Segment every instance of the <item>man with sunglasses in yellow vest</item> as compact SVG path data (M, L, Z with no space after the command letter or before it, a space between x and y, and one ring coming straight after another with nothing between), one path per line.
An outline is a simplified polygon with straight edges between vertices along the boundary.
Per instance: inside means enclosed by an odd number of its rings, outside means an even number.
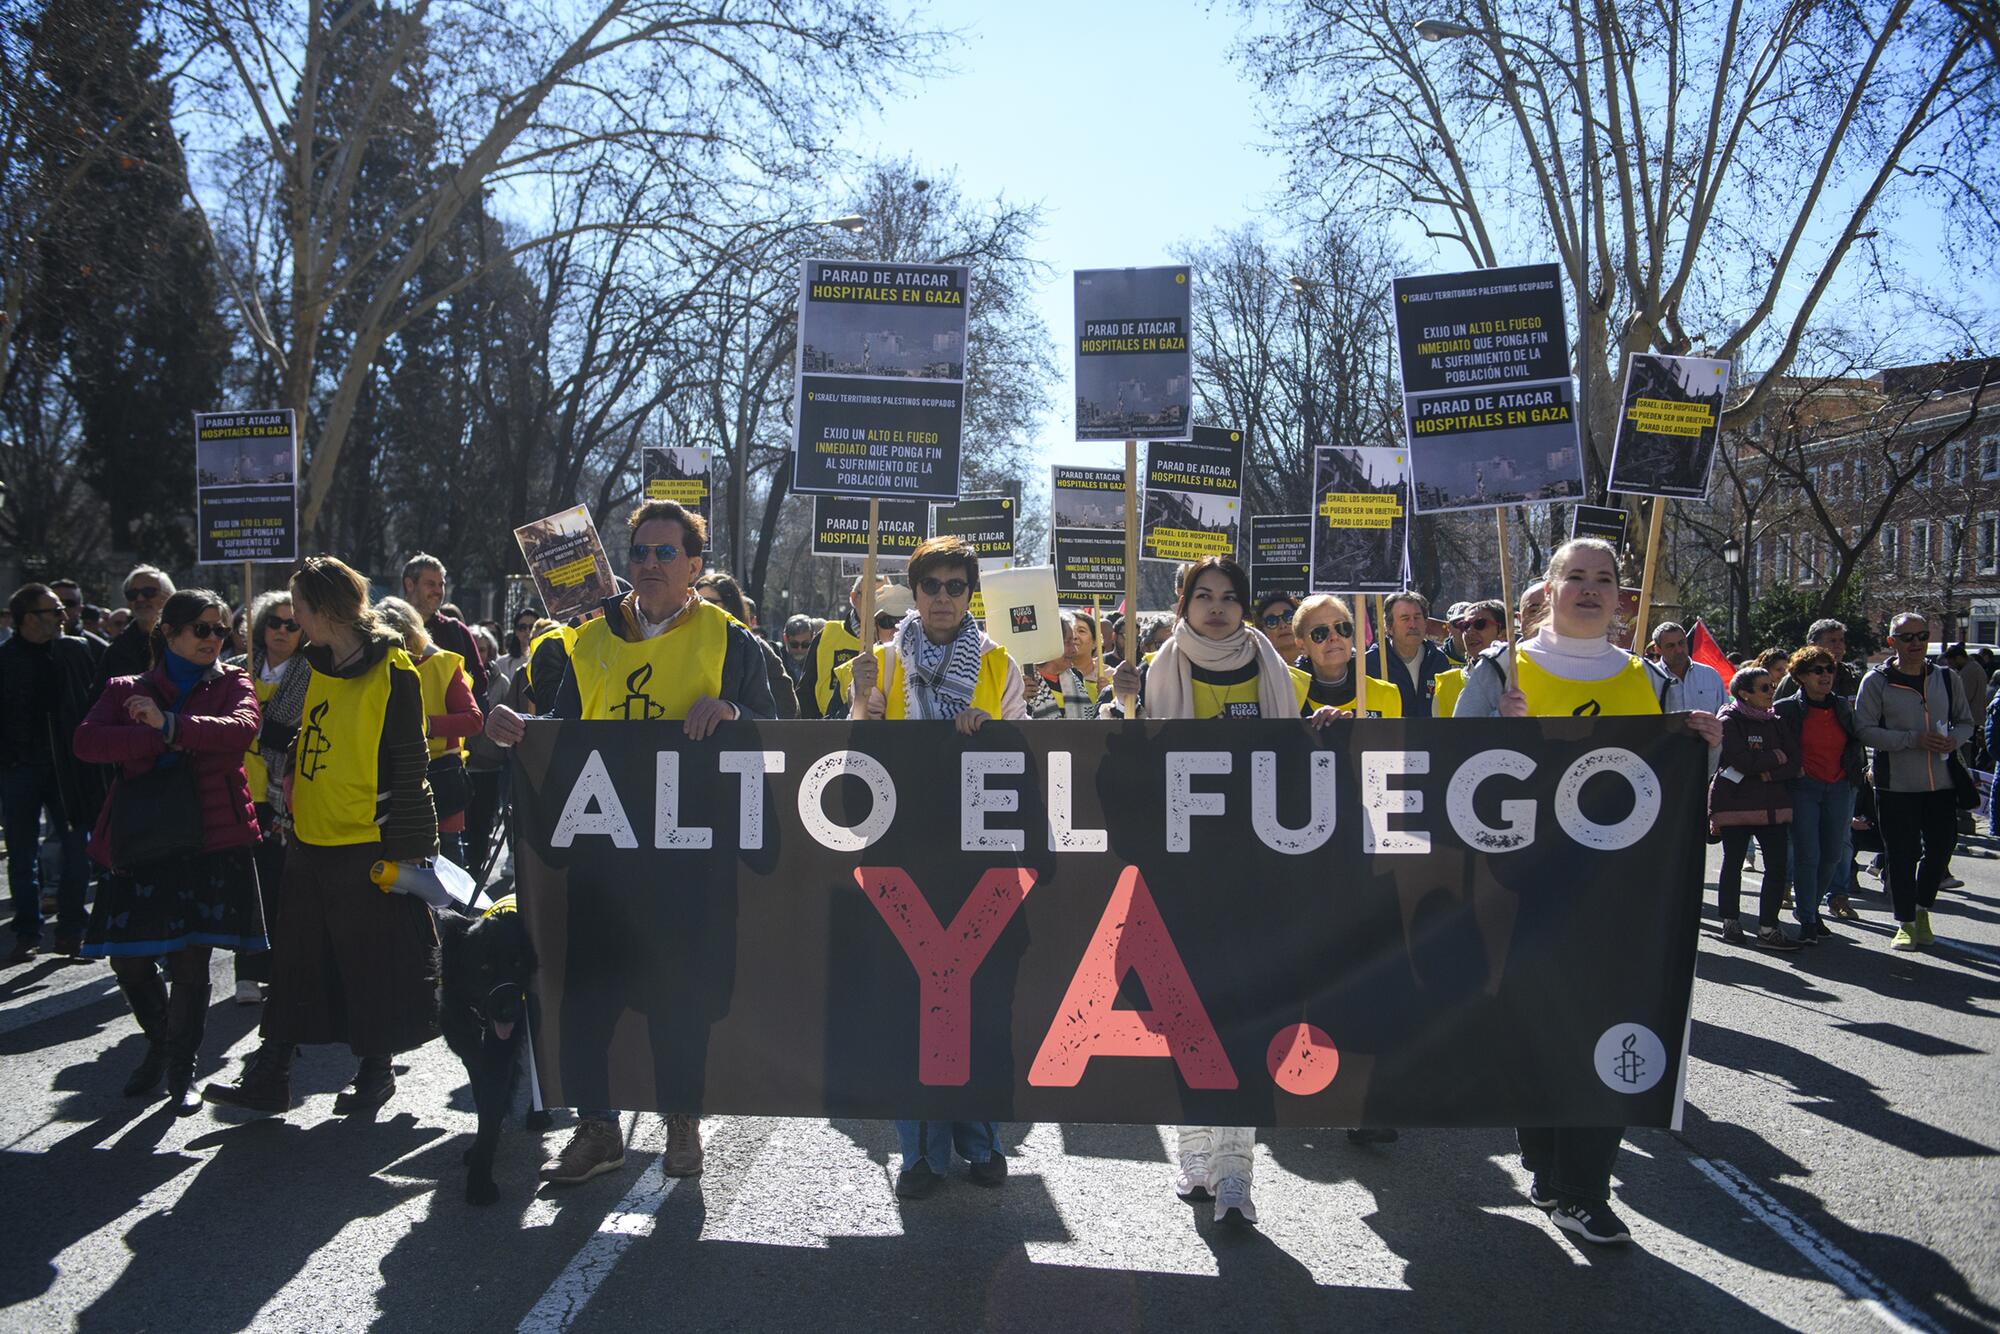
M703 519L670 500L649 500L632 513L629 571L633 591L604 600L601 614L576 629L565 678L556 693L554 708L541 716L562 719L678 723L690 740L704 740L723 722L739 719L770 720L776 714L764 653L745 626L694 593L707 534ZM583 1109L569 1145L542 1168L541 1178L555 1184L577 1184L623 1164L623 1138L615 1110ZM663 1166L666 1176L694 1176L703 1169L698 1118L684 1113L667 1116L668 1141ZM515 710L500 705L488 720L487 735L501 745L514 745L525 733L525 720ZM698 968L664 968L698 989ZM572 960L569 977L577 979L589 961Z
M1497 599L1461 605L1449 622L1457 642L1462 646L1465 664L1471 664L1494 643L1504 637L1507 629L1505 604ZM1458 698L1464 687L1468 666L1461 666L1437 674L1433 717L1451 718Z

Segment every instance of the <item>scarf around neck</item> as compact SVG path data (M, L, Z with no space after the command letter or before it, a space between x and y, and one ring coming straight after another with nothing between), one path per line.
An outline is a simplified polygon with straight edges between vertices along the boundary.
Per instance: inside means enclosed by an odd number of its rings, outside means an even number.
M1147 674L1144 714L1155 719L1191 718L1193 705L1192 667L1218 673L1240 669L1255 660L1258 667L1258 698L1260 715L1265 718L1294 717L1298 711L1289 669L1270 642L1259 632L1244 625L1226 640L1209 640L1183 621L1176 624L1171 636L1156 654Z
M964 616L952 639L944 644L933 644L923 632L921 612L912 609L896 627L894 646L905 667L906 712L910 717L931 720L950 720L970 706L978 683L983 656L984 638L977 621L969 614Z

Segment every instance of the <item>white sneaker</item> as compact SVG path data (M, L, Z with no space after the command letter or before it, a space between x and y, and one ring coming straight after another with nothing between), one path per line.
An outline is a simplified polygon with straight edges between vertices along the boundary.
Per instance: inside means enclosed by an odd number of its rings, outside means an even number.
M260 985L253 981L238 981L234 993L234 1002L240 1005L250 1005L263 1003L264 998Z
M1210 1155L1204 1152L1188 1151L1180 1154L1175 1187L1176 1193L1184 1200L1204 1201L1210 1199Z
M1953 875L1946 875L1940 882L1940 888L1947 889L1955 889L1964 887L1965 881Z
M1258 1221L1249 1181L1241 1176L1229 1176L1215 1186L1214 1218L1217 1223L1254 1226Z

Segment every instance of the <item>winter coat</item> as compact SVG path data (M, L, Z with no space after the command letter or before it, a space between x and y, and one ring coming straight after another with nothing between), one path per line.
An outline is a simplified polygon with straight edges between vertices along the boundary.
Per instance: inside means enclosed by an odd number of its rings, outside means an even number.
M1710 826L1715 830L1732 826L1762 827L1790 823L1792 816L1792 795L1787 784L1801 772L1799 736L1783 718L1758 718L1747 713L1737 701L1722 708L1721 767L1711 780L1709 796ZM1732 771L1742 777L1736 780L1728 776Z
M81 639L62 635L39 649L17 634L0 644L0 769L37 764L52 764L64 818L72 828L88 824L104 801L106 773L96 766L79 762L68 740L88 711L94 685L89 650Z
M1876 787L1898 792L1952 791L1953 785L1945 753L1925 750L1917 742L1920 735L1943 721L1954 746L1962 746L1973 737L1973 717L1960 684L1950 668L1926 664L1922 690L1893 682L1888 661L1865 674L1856 702L1859 740L1877 751L1873 782Z
M1849 740L1842 752L1842 771L1848 782L1858 788L1867 781L1866 752L1859 739L1857 719L1853 700L1838 694L1829 694L1827 705ZM1802 752L1807 709L1811 708L1802 692L1778 700L1773 711L1790 726L1792 736L1799 738ZM1803 753L1794 757L1803 768Z
M243 764L244 754L258 734L259 712L250 678L240 669L217 664L205 672L170 719L173 747L193 769L201 807L204 852L256 845L260 836ZM74 735L75 754L84 761L119 765L123 780L148 773L171 746L166 733L130 719L125 701L136 695L150 696L166 712L180 696L163 668L154 668L143 675L112 678ZM101 865L109 867L109 821L117 788L102 806L90 844L90 855Z

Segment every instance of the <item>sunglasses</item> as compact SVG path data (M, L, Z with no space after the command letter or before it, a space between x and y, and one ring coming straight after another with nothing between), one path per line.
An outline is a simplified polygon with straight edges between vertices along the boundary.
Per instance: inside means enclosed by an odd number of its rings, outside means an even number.
M80 599L69 599L65 598L60 600L62 607L66 609L76 609L81 607L82 603Z
M1928 642L1930 638L1929 632L1908 632L1896 634L1892 636L1896 642L1908 644Z
M198 621L179 628L194 635L197 640L205 640L211 638L226 638L231 630L227 625L202 621Z
M160 596L163 590L160 586L151 586L127 589L125 593L128 602L145 600L149 600Z
M876 624L879 629L894 629L900 622L900 617L894 613L886 612L878 612L876 616Z
M1818 675L1831 675L1835 672L1833 666L1829 664L1808 665L1800 670L1805 674Z
M1469 629L1483 632L1495 626L1495 622L1485 617L1477 617L1457 623L1457 627L1462 630Z
M1291 620L1291 613L1272 613L1264 615L1261 619L1262 626L1267 629L1277 628L1286 624Z
M795 652L802 652L811 646L811 639L786 639L786 647Z
M645 563L649 558L661 564L670 563L680 555L680 548L674 544L663 543L657 544L634 543L629 547L628 558L630 565L636 566Z
M918 587L926 596L935 597L942 593L954 599L964 596L971 586L964 578L956 578L941 580L935 577L927 577L918 582Z
M1774 692L1775 686L1768 682L1745 686L1743 694L1768 694Z
M302 628L297 620L288 618L280 618L275 616L266 618L263 626L268 630L276 629L291 633L297 633Z
M1332 635L1337 635L1343 639L1351 639L1353 634L1353 625L1351 621L1341 621L1331 625L1323 624L1315 625L1308 633L1309 641L1315 644L1324 644Z
M27 617L44 615L49 616L59 616L63 615L61 607L53 608L36 608L30 609L23 613L23 620Z

